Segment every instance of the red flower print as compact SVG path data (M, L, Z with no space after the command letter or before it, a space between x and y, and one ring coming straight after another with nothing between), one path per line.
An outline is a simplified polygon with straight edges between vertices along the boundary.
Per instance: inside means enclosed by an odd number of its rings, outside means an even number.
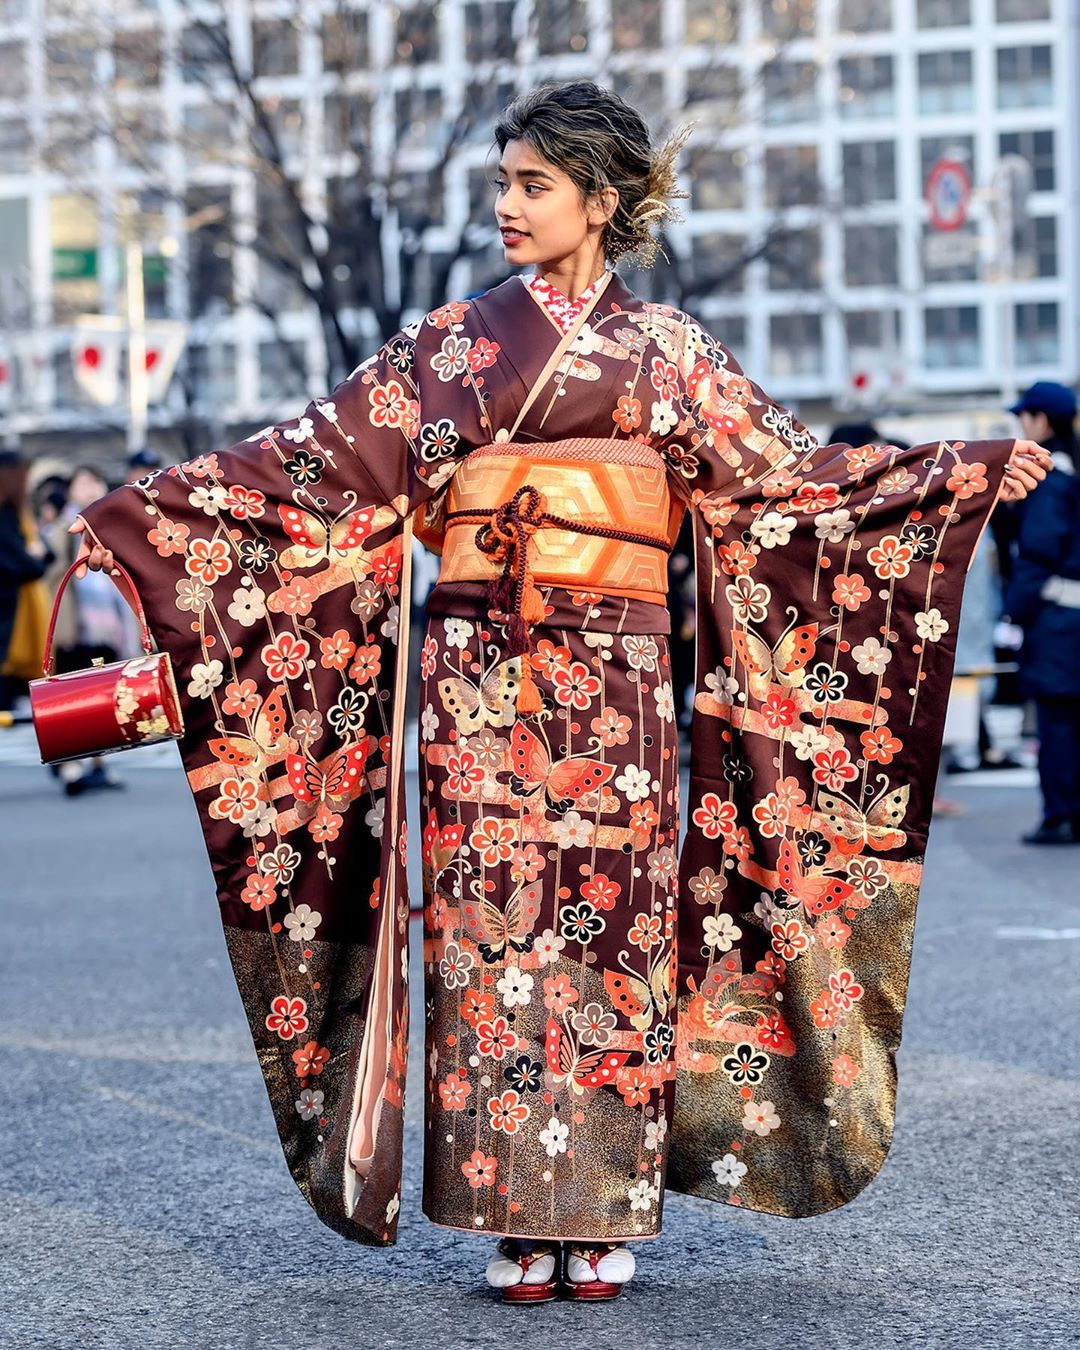
M786 974L787 964L785 960L774 952L770 950L755 966L755 970L766 975L775 977L780 984L786 982Z
M771 793L754 806L752 815L759 825L763 837L770 838L783 835L789 822L789 814L787 808L783 806L775 793Z
M369 392L370 418L372 426L394 428L400 427L407 413L408 401L404 388L395 380L390 380L383 386L376 385Z
M794 959L809 946L809 940L799 920L791 920L785 924L774 923L771 930L773 950L787 962Z
M187 573L208 585L214 584L217 580L230 572L232 568L232 562L226 542L220 539L212 540L197 538L190 543L185 563Z
M748 829L740 826L724 840L723 852L736 858L744 863L749 857L752 850L752 845Z
M315 587L309 579L295 576L287 585L275 593L271 599L270 608L293 617L302 617L308 614L316 597Z
M721 529L731 522L737 512L736 504L729 498L721 497L719 498L704 498L700 503L699 509L704 519L714 530Z
M886 452L883 447L869 445L850 449L843 452L850 471L852 475L860 475L885 457Z
M356 649L354 644L349 638L347 630L343 629L337 629L331 638L325 638L320 641L321 658L319 663L326 669L344 670Z
M316 1041L311 1040L302 1048L295 1050L292 1054L298 1076L303 1077L317 1076L321 1074L330 1057L330 1050L325 1047L320 1047Z
M476 1028L478 1053L489 1056L498 1061L504 1058L508 1050L514 1049L517 1044L517 1035L510 1027L506 1018L501 1015L492 1020L479 1023Z
M659 915L651 916L639 911L635 916L635 920L627 935L628 940L642 951L646 953L662 942L662 922Z
M183 471L197 478L203 478L220 473L216 454L212 454L198 456L193 460L179 466Z
M592 903L598 910L611 910L622 890L621 885L607 877L605 874L597 873L580 887L580 891L584 899Z
M838 485L830 483L822 484L804 483L790 504L793 509L800 510L807 514L813 514L828 509L833 509L838 506L840 501Z
M238 824L243 822L257 810L259 805L259 784L249 779L229 779L223 780L220 789L220 795L211 806L211 814L219 819L226 819Z
M147 541L155 547L156 551L160 557L167 558L177 553L183 553L186 549L186 544L190 531L186 524L176 523L162 517L154 528L147 533Z
M379 647L374 643L370 643L364 647L358 649L349 672L350 677L360 685L376 679L381 671L381 656Z
M819 940L824 947L832 949L842 949L851 933L852 929L835 914L828 914L817 923L814 930Z
M452 1111L459 1111L465 1109L466 1101L472 1090L472 1085L466 1080L461 1079L456 1073L450 1073L444 1082L440 1083L438 1089L445 1110Z
M774 730L792 725L796 717L797 706L794 700L783 696L775 688L770 690L768 697L761 709L761 714L769 728Z
M568 647L562 646L557 646L547 639L543 639L537 645L537 649L531 658L532 669L551 680L558 669L569 669L571 661L571 653Z
M702 797L701 804L692 814L692 822L700 828L706 839L715 839L722 835L729 836L734 833L737 814L737 809L734 803L721 801L717 794L709 792Z
M795 776L787 776L776 783L776 794L778 799L791 813L806 803L806 795Z
M902 579L908 575L914 552L911 544L894 536L884 536L878 544L870 549L867 554L867 561L874 567L875 573L881 580L888 580L892 578Z
M445 304L431 312L428 316L428 322L440 330L461 322L470 307L467 302L453 301Z
M835 578L832 596L833 602L852 612L857 611L863 603L871 597L871 591L866 585L861 575L853 574L849 575L839 575Z
M661 358L655 357L651 361L650 383L657 392L659 399L666 401L673 401L679 396L678 375L678 369L676 365Z
M641 423L641 401L628 395L624 395L617 401L616 408L611 417L621 431L628 433L636 429Z
M276 683L284 679L296 679L304 673L310 649L306 640L297 638L288 632L283 632L274 643L269 644L262 649L261 656L269 678Z
M568 975L564 973L544 979L544 1006L557 1015L565 1013L579 999L579 992L573 985Z
M461 1170L468 1180L470 1187L476 1189L493 1186L497 1168L497 1157L485 1155L481 1150L475 1150L469 1159L461 1164Z
M490 1021L494 1018L495 1010L495 998L491 992L468 990L465 995L461 1005L461 1013L463 1018L472 1027L476 1029L481 1021Z
M749 405L751 394L750 382L743 376L730 373L721 385L721 396L729 402L733 402L744 408Z
M902 748L902 741L893 735L887 725L872 730L868 730L861 733L860 739L867 759L887 765Z
M571 706L579 711L585 711L599 692L601 687L599 678L591 673L583 662L574 662L568 667L561 667L554 672L552 679L556 701L563 706Z
M959 464L955 466L946 484L947 489L955 493L957 499L964 500L987 490L986 465L980 462L973 462L969 464Z
M257 519L264 515L266 498L262 492L236 484L228 489L224 505L236 520Z
M630 808L630 828L636 832L647 833L659 824L659 816L654 805L650 800L632 804Z
M818 752L814 757L815 768L812 775L815 781L833 791L841 791L846 783L854 780L859 775L846 748L841 747L835 750Z
M475 373L495 364L501 348L500 344L485 337L480 337L467 352L466 357L470 370Z
M792 474L786 469L777 469L763 480L761 488L764 495L770 497L785 497L790 496L796 492L802 484L802 478Z
M840 1054L833 1060L833 1082L839 1086L851 1087L861 1070L860 1066L845 1054Z
M275 1033L283 1040L289 1040L308 1029L307 1004L301 997L290 998L286 995L281 995L272 1000L270 1013L265 1020L265 1025L268 1030Z
M511 1089L503 1093L501 1097L491 1097L488 1102L491 1129L501 1131L510 1136L515 1135L531 1114L530 1108L520 1101L519 1094Z
M334 842L338 837L343 821L342 816L332 811L326 803L321 802L314 817L309 823L308 828L315 842L319 843Z
M482 817L474 827L470 839L470 845L479 852L483 863L487 866L494 866L511 858L514 852L516 830L512 822L495 817Z
M606 748L610 748L616 745L626 745L629 741L629 734L632 724L631 720L628 716L621 714L614 708L607 706L602 711L599 717L593 718L590 725L600 744Z
M247 679L239 683L232 682L226 685L222 708L223 713L228 716L250 717L254 713L260 702L256 684L253 680Z
M763 1048L777 1050L791 1041L791 1032L780 1013L768 1015L759 1015L757 1020L756 1031L758 1042Z
M529 843L523 848L515 848L511 856L510 863L511 879L517 883L530 883L535 881L546 865L546 858L540 853L535 844Z
M422 649L420 666L422 676L429 678L434 673L436 666L437 645L434 639L428 635L425 639Z
M830 996L826 993L810 1003L810 1012L816 1026L823 1030L835 1027L837 1020L837 1009Z
M248 877L241 893L241 900L253 910L258 911L274 903L276 896L276 885L273 878L256 873L252 873Z
M484 768L479 767L475 754L468 750L462 750L447 757L447 787L451 793L465 795L472 793L475 785L483 781L485 774Z
M717 551L717 555L720 561L722 570L727 574L733 576L747 576L757 562L757 555L747 548L745 544L738 540L734 540L730 544L721 546Z
M617 1075L615 1085L617 1089L621 1094L627 1107L631 1108L647 1104L651 1093L651 1089L648 1075L640 1068L622 1069Z
M829 992L835 1006L842 1011L848 1011L855 1002L862 998L864 990L856 981L854 974L850 969L843 969L829 976Z

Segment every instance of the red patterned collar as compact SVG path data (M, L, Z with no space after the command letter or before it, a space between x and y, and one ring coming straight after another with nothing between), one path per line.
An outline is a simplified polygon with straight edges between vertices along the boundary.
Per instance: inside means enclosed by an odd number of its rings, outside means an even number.
M522 278L528 288L537 299L559 329L564 333L568 331L577 317L593 298L604 282L608 274L604 273L573 301L552 283L544 281L536 274Z

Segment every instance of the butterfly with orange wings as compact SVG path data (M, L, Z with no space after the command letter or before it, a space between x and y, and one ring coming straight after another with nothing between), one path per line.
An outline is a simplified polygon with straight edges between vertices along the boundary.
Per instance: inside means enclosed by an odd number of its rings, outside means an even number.
M363 789L365 764L373 741L368 737L362 741L347 745L319 764L297 754L289 753L286 757L288 783L298 806L310 808L326 802L338 809L348 805Z
M854 886L831 875L806 876L797 849L791 840L783 839L776 867L778 882L791 899L802 903L807 913L815 916L838 909L843 904L854 894Z
M518 953L531 951L534 944L533 929L540 911L539 895L535 887L527 886L516 891L509 900L504 911L487 899L477 898L464 900L461 907L461 917L467 933L476 944L485 963L494 964L503 958L509 950Z
M613 1081L618 1071L631 1057L631 1052L596 1049L583 1052L568 1031L554 1019L548 1018L545 1043L547 1064L556 1086L568 1085L577 1096L584 1096L587 1090L599 1088Z
M866 808L858 807L846 797L822 791L818 792L812 816L822 830L829 835L838 851L849 856L860 854L867 846L878 852L900 848L907 842L907 834L900 826L906 816L910 793L908 785L889 790L887 784Z
M733 999L738 995L765 998L769 998L777 987L778 981L774 974L756 970L748 973L743 972L739 952L729 952L709 966L702 979L699 992L709 1003L717 1005L725 998ZM745 1011L745 1005L733 1003L729 1006L736 1012Z
M643 1032L649 1029L655 1020L664 1021L674 1001L673 975L674 963L670 949L667 956L653 964L646 980L630 971L605 970L604 983L615 1010L624 1014L635 1029Z
M370 561L363 547L375 524L376 507L367 507L347 514L328 522L294 505L279 505L277 509L284 528L293 544L282 552L280 560L283 568L306 569L326 564L343 565L363 576L370 572Z
M514 657L497 664L477 685L462 676L453 676L438 682L438 693L444 708L453 718L459 735L473 734L483 726L508 727L515 722L517 693L521 679L521 657Z
M749 689L757 700L764 701L768 697L770 686L775 684L787 688L796 688L802 686L807 666L816 653L817 643L822 633L817 623L796 626L792 625L783 633L775 645L770 646L765 639L750 630L732 630L732 644L746 672Z
M512 768L509 780L512 791L519 797L530 798L543 791L548 806L557 813L563 813L589 795L598 791L614 776L617 766L587 757L573 757L553 762L547 745L530 729L520 722L514 726L510 741Z
M251 721L251 736L229 735L211 739L207 745L211 752L221 763L237 770L242 777L259 778L267 764L269 755L284 749L284 735L287 718L284 686L278 686L260 703Z

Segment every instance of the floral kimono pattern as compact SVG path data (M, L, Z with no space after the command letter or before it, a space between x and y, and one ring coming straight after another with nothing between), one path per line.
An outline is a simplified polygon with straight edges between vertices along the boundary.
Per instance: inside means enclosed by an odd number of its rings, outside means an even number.
M570 338L516 278L471 302L447 304L411 325L296 419L115 492L85 512L91 529L132 572L158 643L172 654L185 708L184 762L212 863L228 946L290 1171L321 1219L368 1244L395 1240L407 1037L403 651L412 517L454 527L447 494L478 453L539 454L595 479L634 473L692 512L698 548L699 624L688 834L678 855L677 755L663 610L650 591L542 583L526 624L493 599L481 566L436 588L422 659L421 767L428 1065L425 1208L437 1221L489 1232L605 1238L655 1235L665 1186L781 1214L813 1214L846 1201L876 1173L889 1143L908 960L964 571L998 490L1011 442L889 448L822 446L742 375L730 354L686 314L640 301L610 275L582 312ZM501 516L540 557L549 533L605 529L588 511L555 525L537 505ZM663 542L622 529L622 548L647 550ZM538 393L509 445L509 429L534 386Z

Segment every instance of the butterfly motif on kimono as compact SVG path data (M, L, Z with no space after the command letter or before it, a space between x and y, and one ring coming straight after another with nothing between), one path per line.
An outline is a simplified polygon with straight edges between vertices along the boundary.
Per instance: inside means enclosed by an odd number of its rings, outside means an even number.
M905 785L891 790L886 786L864 810L844 796L819 791L811 817L831 839L839 852L851 856L861 853L867 846L878 852L901 848L907 842L907 834L900 826L906 815L911 789Z
M535 887L529 886L514 892L504 911L487 899L477 898L464 900L461 907L461 917L468 935L475 943L485 963L494 964L503 958L509 950L518 953L531 951L534 943L533 929L540 911L539 895Z
M373 506L352 512L328 522L294 505L278 505L278 514L292 545L282 552L280 560L283 567L306 569L328 564L346 566L360 576L366 575L370 569L370 562L363 546L375 523L376 510Z
M304 807L313 807L325 802L338 809L345 807L362 791L366 762L372 742L370 738L345 746L318 764L296 753L287 754L286 763L289 786L298 805Z
M654 963L646 980L630 971L605 970L604 983L615 1009L625 1015L635 1029L642 1032L648 1030L656 1020L663 1021L674 1002L672 983L673 963L670 950L667 957Z
M287 720L284 685L273 689L259 705L252 720L251 736L229 735L211 739L208 746L212 754L222 763L237 770L242 777L259 778L267 765L268 757L281 748Z
M801 903L808 914L817 915L836 910L854 894L854 888L850 883L829 875L809 876L805 873L796 847L790 839L782 839L776 869L779 883L791 899Z
M517 796L529 799L543 792L548 807L558 813L564 812L587 796L599 790L614 776L617 766L587 757L573 757L553 761L548 746L529 728L519 721L514 727L510 740L512 768L509 781L512 790Z
M516 656L498 664L477 684L462 676L455 676L439 681L438 691L443 707L453 718L459 735L476 733L482 726L509 727L515 722L517 693L521 679L521 658Z
M786 688L799 688L804 681L806 668L815 655L820 632L818 623L788 627L774 646L751 630L732 630L732 644L745 670L750 691L760 701L767 699L770 685L779 685Z
M548 1067L556 1087L568 1085L576 1095L583 1096L590 1089L596 1089L613 1081L618 1071L631 1058L631 1052L596 1049L583 1052L563 1027L554 1018L549 1018L546 1031L545 1050Z

